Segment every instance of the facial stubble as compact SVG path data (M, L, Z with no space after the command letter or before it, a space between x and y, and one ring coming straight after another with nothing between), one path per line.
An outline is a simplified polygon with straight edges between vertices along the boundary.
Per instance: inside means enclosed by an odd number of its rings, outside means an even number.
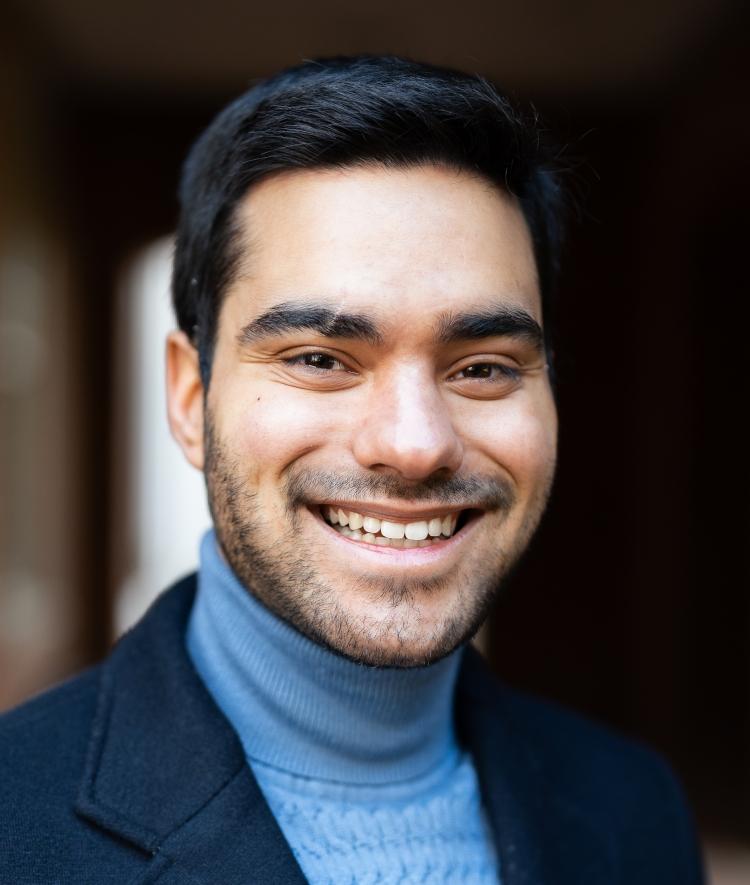
M319 551L301 543L301 514L307 500L335 499L332 486L354 499L381 496L443 503L464 500L468 494L505 517L515 504L515 495L508 481L484 477L441 479L432 477L418 487L404 483L397 477L380 475L348 477L290 466L282 487L285 509L283 525L275 530L246 477L247 469L219 438L209 409L205 412L205 479L210 510L221 551L241 584L265 606L312 641L355 662L378 667L420 667L440 660L472 637L484 621L497 596L502 583L527 547L544 509L551 485L551 476L532 505L511 549L503 549L499 543L485 561L468 565L462 560L451 572L432 578L386 578L378 574L362 574L347 588L349 596L363 601L354 612L341 603L341 589L324 579L316 559ZM419 601L446 595L445 613L436 621L424 617Z

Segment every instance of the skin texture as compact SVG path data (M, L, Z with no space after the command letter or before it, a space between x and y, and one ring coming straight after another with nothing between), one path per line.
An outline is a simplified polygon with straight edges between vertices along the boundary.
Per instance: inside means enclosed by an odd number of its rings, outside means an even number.
M211 379L207 394L201 386L197 354L183 332L172 332L167 343L167 380L171 430L191 463L204 471L214 523L224 555L244 585L266 605L312 639L352 659L378 666L418 666L441 658L476 633L499 586L528 543L546 505L555 467L557 419L543 350L523 335L501 334L440 342L438 331L458 313L524 312L542 325L537 276L528 229L516 201L479 177L440 167L389 169L377 167L286 172L254 185L239 208L245 246L242 268L227 293L220 312ZM346 508L405 521L472 507L472 520L448 542L421 550L387 550L344 539L321 519L319 504L344 503ZM276 306L290 303L369 317L380 338L366 340L343 330L291 329L242 339L241 329Z

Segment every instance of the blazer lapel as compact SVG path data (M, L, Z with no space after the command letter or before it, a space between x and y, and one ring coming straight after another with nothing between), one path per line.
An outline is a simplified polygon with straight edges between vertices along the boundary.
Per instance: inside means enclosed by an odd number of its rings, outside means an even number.
M467 647L459 676L456 706L457 727L460 739L472 754L481 786L483 802L491 823L500 860L501 885L599 885L617 880L610 849L601 839L570 797L558 795L552 780L545 775L546 760L535 758L533 745L515 733L512 713L503 689L493 678L480 656L472 647Z
M238 738L209 695L192 666L184 647L185 630L195 590L195 576L190 576L160 598L134 630L122 638L102 668L98 708L90 739L88 759L76 806L77 814L138 848L151 858L138 882L176 885L180 882L201 883L302 883L306 882L248 766Z

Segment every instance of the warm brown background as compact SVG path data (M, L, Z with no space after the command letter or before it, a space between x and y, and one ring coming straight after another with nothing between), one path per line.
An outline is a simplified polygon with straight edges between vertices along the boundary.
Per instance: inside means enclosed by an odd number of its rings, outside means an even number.
M532 97L578 162L572 180L585 208L573 223L561 295L558 371L562 429L559 479L550 512L529 556L489 626L490 656L509 682L561 701L652 743L670 758L686 785L707 840L750 844L750 621L748 545L750 476L743 418L750 402L747 377L748 102L747 15L729 0L621 0L430 3L283 0L270 4L231 0L187 4L176 0L28 0L0 9L0 707L7 706L102 655L110 642L112 596L124 550L112 527L115 492L127 479L114 426L115 291L119 275L135 249L174 229L176 179L187 146L222 103L257 77L305 57L361 51L394 51L482 72L520 97Z

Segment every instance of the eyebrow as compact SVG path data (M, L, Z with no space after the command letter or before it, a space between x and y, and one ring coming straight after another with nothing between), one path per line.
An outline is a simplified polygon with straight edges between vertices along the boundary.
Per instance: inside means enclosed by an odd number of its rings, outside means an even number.
M272 307L241 328L236 338L240 345L250 344L291 331L306 330L317 332L326 337L357 339L373 344L380 344L382 337L373 318L365 314L343 312L323 306L306 303L284 302Z
M372 317L366 314L346 312L306 302L282 302L272 307L242 327L237 336L240 347L289 332L304 330L316 332L326 337L362 340L374 345L382 343L383 335ZM544 349L544 335L541 325L522 307L499 305L488 309L456 313L447 311L439 316L434 328L436 342L444 344L495 337L509 337L526 341L539 351Z
M508 337L525 341L541 352L544 348L544 333L541 326L530 313L521 307L504 305L499 305L486 309L458 313L446 312L439 317L435 326L435 338L439 343L446 344L462 341L476 340L493 337Z

